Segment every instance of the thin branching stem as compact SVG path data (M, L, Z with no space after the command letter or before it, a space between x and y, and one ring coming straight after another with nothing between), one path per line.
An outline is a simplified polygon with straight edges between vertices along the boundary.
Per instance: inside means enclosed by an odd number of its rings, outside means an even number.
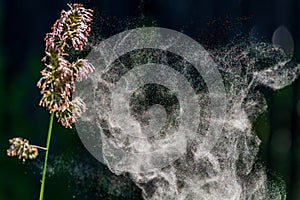
M40 191L40 195L39 200L43 200L43 198L45 182L47 168L47 164L49 149L50 144L52 129L54 114L54 112L52 112L50 117L50 121L49 124L47 140L46 149L44 164L42 178L41 186Z
M33 147L43 150L47 150L47 148L46 147L42 147L37 145L30 145Z

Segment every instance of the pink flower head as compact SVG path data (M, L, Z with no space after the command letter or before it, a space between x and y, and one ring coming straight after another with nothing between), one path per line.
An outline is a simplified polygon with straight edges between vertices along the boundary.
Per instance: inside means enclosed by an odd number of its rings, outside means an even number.
M82 4L68 4L70 9L68 11L62 10L60 19L55 22L52 28L52 33L48 33L45 38L46 44L46 51L50 48L57 48L59 49L65 47L62 45L66 45L68 40L71 41L73 47L77 50L82 50L84 45L87 43L90 30L90 24L92 20L92 14L93 10L84 8Z
M85 105L82 100L77 99L71 100L71 93L75 91L75 81L81 81L86 78L95 68L85 59L79 59L72 63L66 59L68 55L65 51L65 47L70 45L76 50L82 50L84 45L88 42L88 38L90 30L90 26L92 19L92 10L84 8L81 4L68 4L70 9L67 11L62 10L60 19L57 20L52 27L52 32L46 34L45 40L46 46L46 55L42 60L46 66L44 70L41 71L42 76L36 85L41 89L42 98L40 102L41 106L46 107L49 111L54 112L59 121L64 127L72 128L71 124L77 121L81 113L85 111Z

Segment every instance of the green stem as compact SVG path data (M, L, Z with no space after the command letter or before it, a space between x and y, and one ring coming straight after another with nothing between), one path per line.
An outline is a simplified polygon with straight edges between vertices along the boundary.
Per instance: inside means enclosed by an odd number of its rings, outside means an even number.
M49 150L50 143L51 137L52 128L54 115L54 112L52 112L50 117L50 121L49 124L47 140L46 149L44 164L42 178L41 186L40 191L40 195L39 200L43 200L44 189L45 183L47 163Z
M47 150L47 148L36 145L31 145L31 147L33 147L44 150Z

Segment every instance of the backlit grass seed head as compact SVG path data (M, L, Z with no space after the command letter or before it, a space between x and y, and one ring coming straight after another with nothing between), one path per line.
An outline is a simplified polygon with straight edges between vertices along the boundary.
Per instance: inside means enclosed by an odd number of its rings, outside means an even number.
M64 48L64 45L67 45L67 40L71 41L73 47L77 50L82 50L84 45L87 43L90 30L90 24L92 20L92 14L93 10L84 8L81 4L68 4L70 9L68 11L62 10L60 19L55 22L52 28L53 32L47 34L45 39L46 43L46 49L52 48L55 49L60 50Z
M74 72L69 68L70 64L67 60L62 57L55 58L50 58L52 59L47 65L45 62L46 68L41 71L42 76L37 85L41 90L41 93L43 96L40 102L40 106L47 107L51 111L59 111L64 110L67 105L69 101L68 99L73 91L75 90L74 83Z
M95 69L86 59L79 59L72 63L67 60L68 55L65 51L65 48L70 42L75 50L82 50L84 45L87 43L90 30L90 24L92 20L92 10L84 8L81 4L68 4L70 9L67 11L61 11L61 17L54 24L52 28L52 32L47 34L45 38L46 46L45 51L46 55L42 60L46 66L44 70L41 71L42 76L37 85L41 90L42 98L40 102L41 106L46 107L49 111L54 112L59 122L61 122L63 126L71 128L71 124L77 121L79 114L83 112L76 112L77 103L82 107L86 107L82 101L75 100L71 101L71 95L75 90L75 81L81 81L86 78ZM75 112L72 117L72 111Z
M72 67L71 67L75 74L76 80L77 81L79 82L87 78L90 73L94 70L94 66L85 59L79 59L74 63L72 65Z
M71 101L69 105L64 111L60 112L56 112L56 116L58 119L58 121L62 123L62 125L68 128L72 128L72 124L75 123L82 114L82 113L86 111L86 106L84 102L78 97L77 97Z
M37 157L38 155L38 150L34 145L30 145L28 140L19 137L17 138L13 138L9 140L9 141L11 145L10 146L8 150L7 148L7 155L10 156L16 156L19 158L17 159L22 159L23 163L26 159L33 159Z

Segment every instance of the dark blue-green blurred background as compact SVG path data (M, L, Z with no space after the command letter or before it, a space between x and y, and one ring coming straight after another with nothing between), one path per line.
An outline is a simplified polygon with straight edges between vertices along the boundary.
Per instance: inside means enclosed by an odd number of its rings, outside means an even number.
M40 97L36 84L40 76L39 71L44 67L40 60L44 55L44 37L60 14L61 9L67 9L66 5L69 1L47 0L0 0L0 9L0 125L0 200L31 199L37 199L39 194L41 168L43 159L43 152L36 161L27 161L24 165L20 160L6 157L6 150L9 146L8 139L18 136L27 138L33 143L44 146L48 124L49 113L38 105ZM300 2L295 0L165 0L131 0L91 0L82 2L88 7L95 9L97 17L102 18L94 26L96 31L101 31L101 35L108 36L136 26L148 25L154 22L159 26L181 31L192 37L199 37L199 33L204 30L209 31L207 24L214 20L224 21L228 21L238 28L241 33L246 35L254 25L259 35L270 41L272 34L278 26L285 25L290 31L294 37L296 58L300 61ZM141 199L140 192L126 176L120 177L112 175L106 167L101 164L86 152L74 130L66 130L56 123L53 132L50 154L50 169L54 170L46 180L45 199ZM288 199L300 199L300 80L298 79L293 85L276 92L266 89L264 93L267 99L269 112L261 116L255 123L255 127L262 142L260 156L270 172L276 172L287 184ZM220 43L230 41L236 34L237 29L233 28L225 31L221 34L216 31L212 32L210 36ZM142 14L146 17L139 21ZM227 27L220 27L222 30Z

